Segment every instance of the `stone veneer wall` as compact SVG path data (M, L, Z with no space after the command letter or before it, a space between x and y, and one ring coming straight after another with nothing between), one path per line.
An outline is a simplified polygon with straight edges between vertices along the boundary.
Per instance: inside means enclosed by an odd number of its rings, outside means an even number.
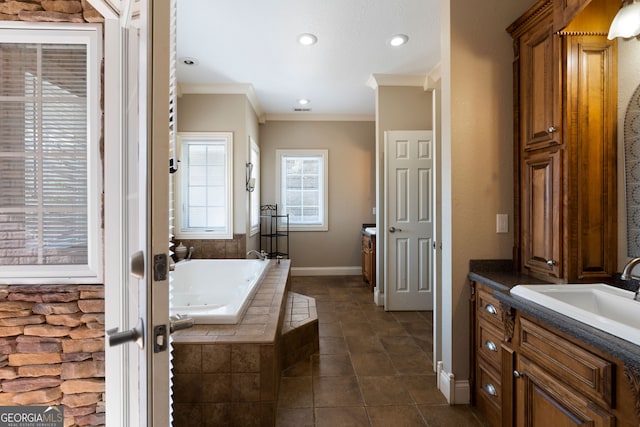
M104 316L104 285L76 285L10 286L0 286L0 406L27 405L64 405L65 426L101 425L105 423Z
M17 286L0 286L0 405L63 405L65 415L64 426L105 425L104 325L104 285L45 285ZM0 21L102 23L105 19L85 0L30 0L26 1L0 0Z

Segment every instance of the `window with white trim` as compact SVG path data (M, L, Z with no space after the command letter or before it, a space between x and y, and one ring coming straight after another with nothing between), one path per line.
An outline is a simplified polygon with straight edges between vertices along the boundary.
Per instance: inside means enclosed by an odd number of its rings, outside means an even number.
M100 27L93 25L2 23L0 30L0 192L2 199L0 206L0 282L9 284L86 283L102 283L102 248L101 209L102 179L99 146L100 116Z
M328 150L315 150L301 149L299 150L276 150L276 156L277 198L281 212L289 215L290 231L328 231Z
M232 167L233 151L232 153L233 136L231 132L218 132L196 133L186 132L178 134L178 150L180 154L180 167L177 174L176 215L177 222L176 237L185 239L189 238L202 239L233 239Z

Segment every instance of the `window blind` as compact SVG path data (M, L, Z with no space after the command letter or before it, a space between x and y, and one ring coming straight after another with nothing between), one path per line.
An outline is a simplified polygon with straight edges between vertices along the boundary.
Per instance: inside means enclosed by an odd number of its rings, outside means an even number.
M88 154L87 91L87 46L83 44L0 43L0 192L3 196L0 206L0 232L3 237L0 244L0 265L49 265L86 264L88 257L88 181L87 174Z

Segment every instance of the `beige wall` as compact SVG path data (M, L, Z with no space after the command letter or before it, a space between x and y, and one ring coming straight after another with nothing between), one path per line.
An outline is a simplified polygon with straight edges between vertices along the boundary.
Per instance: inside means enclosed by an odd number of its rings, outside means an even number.
M384 191L385 185L383 181L384 171L384 137L386 131L399 130L433 130L433 122L432 93L425 91L423 87L385 86L378 86L376 93L376 152L378 153L376 166L377 170L377 205L383 210L384 202ZM384 264L382 255L384 248L382 238L377 238L377 275L376 273L378 291L384 292ZM385 230L384 217L384 212L380 211L377 218L377 224L380 230Z
M513 152L512 63L513 59L512 40L504 29L532 4L531 0L496 0L451 2L443 0L441 6L443 21L442 67L443 221L443 272L442 295L443 302L442 355L445 371L454 373L456 379L464 381L469 378L469 324L468 313L469 289L467 277L470 259L512 257L513 181L512 160ZM510 229L509 234L496 234L496 213L509 213Z
M360 232L362 224L375 222L372 209L375 205L372 172L374 165L375 127L374 122L339 122L269 121L260 126L262 181L262 204L276 203L275 196L275 149L328 149L329 157L329 230L325 232L292 232L290 236L290 251L293 267L352 267L361 265L361 249Z
M233 132L233 159L234 171L233 176L234 198L234 234L247 234L247 249L257 249L257 236L249 238L248 203L248 193L245 188L245 165L249 158L249 135L260 145L257 116L245 95L229 94L184 94L178 100L178 116L177 120L179 132L200 132L229 131Z

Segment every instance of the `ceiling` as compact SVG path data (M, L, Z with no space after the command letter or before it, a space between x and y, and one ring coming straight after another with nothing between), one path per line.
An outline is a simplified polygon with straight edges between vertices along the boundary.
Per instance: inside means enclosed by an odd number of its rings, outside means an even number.
M440 23L439 0L177 0L177 31L178 81L183 93L247 93L259 116L267 117L302 115L320 115L373 117L375 110L375 92L366 84L373 74L401 76L424 76L440 62ZM300 45L296 38L302 33L314 33L319 41L311 46ZM388 42L392 36L401 33L409 36L408 44L392 48ZM188 66L182 62L182 58L194 58L198 64ZM310 103L302 107L296 101L302 98L310 99ZM295 112L294 108L309 108L309 112Z

